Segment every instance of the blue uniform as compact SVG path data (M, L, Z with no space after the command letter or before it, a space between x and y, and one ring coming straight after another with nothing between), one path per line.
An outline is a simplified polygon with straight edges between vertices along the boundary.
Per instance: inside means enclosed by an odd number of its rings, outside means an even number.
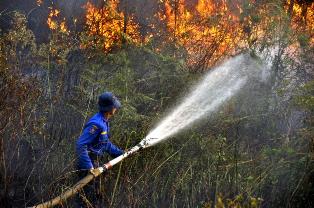
M109 153L113 157L117 157L124 153L123 151L116 146L110 142L108 132L109 134L109 123L105 118L102 113L99 112L92 117L85 125L82 134L79 138L76 143L76 149L78 157L78 169L90 169L94 167L94 162L91 155L97 156L101 156L105 152Z

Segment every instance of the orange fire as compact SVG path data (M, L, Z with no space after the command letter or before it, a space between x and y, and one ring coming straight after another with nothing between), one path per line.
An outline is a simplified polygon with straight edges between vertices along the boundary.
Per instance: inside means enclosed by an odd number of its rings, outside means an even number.
M178 48L184 49L184 56L189 66L202 69L213 65L223 57L232 55L237 53L243 49L252 48L267 44L271 45L270 41L275 41L274 35L279 35L284 33L283 27L286 27L288 8L283 9L278 5L271 3L260 4L253 0L244 1L236 0L232 1L226 0L198 0L193 4L184 0L164 0L160 2L164 7L152 16L159 21L150 23L150 31L142 38L139 33L139 26L134 20L132 15L125 16L123 12L118 11L119 0L108 0L103 8L98 8L90 2L86 3L85 7L87 11L86 16L86 23L88 30L88 34L95 37L94 41L103 45L104 52L109 52L115 47L121 47L124 41L128 40L138 44L142 40L145 44L154 38L160 37L164 39L154 50L159 51L171 41ZM298 22L303 21L308 35L313 33L314 27L314 4L307 10L306 17L304 17L304 10L296 2L293 7L293 12L291 26L294 31L298 31L299 26ZM51 20L50 24L52 28L55 27ZM312 35L310 39L313 45L313 35ZM166 27L166 31L164 31L163 22ZM278 24L284 22L286 24Z
M59 17L60 11L61 10L53 9L51 6L50 8L50 12L48 16L47 23L49 28L54 31L59 31L67 34L69 32L66 25L65 19L64 17L62 21L61 22Z
M193 27L190 23L193 17L190 12L186 9L184 5L185 5L184 0L179 0L174 3L174 5L171 5L169 1L165 1L165 16L167 21L167 25L169 29L173 34L173 39L179 38L179 41L184 41L184 37Z
M119 0L110 0L104 7L98 8L88 1L85 7L87 9L86 16L86 24L88 28L89 35L94 36L99 36L104 38L103 48L105 52L109 52L116 46L120 47L125 39L136 43L140 42L139 26L135 22L133 16L126 17L123 12L118 12L118 8ZM101 40L97 40L98 42Z
M228 12L228 7L225 1L220 1L220 3L216 3L212 0L199 0L194 10L186 8L183 0L179 0L174 4L170 4L169 1L165 1L166 19L169 30L173 35L176 41L187 50L187 61L190 66L198 66L196 65L208 66L213 64L227 51L233 51L237 44L239 43L242 32L240 27L233 22L234 18L232 14Z
M298 4L295 3L293 6L292 23L292 27L294 30L298 30L300 27L304 27L302 29L309 34L310 44L313 45L314 45L314 3L313 3L305 10L305 8L303 8Z
M277 4L256 4L255 0L248 0L245 4L241 1L213 0L198 0L194 8L188 8L183 0L178 0L172 1L168 0L164 2L165 8L165 17L160 15L160 21L166 21L168 29L176 43L187 51L187 62L190 66L197 67L205 67L213 65L222 57L234 54L242 48L252 47L256 41L265 44L273 39L270 35L275 34L279 34L283 31L281 27L288 27L283 24L276 24L275 28L270 25L284 21L286 13L282 13ZM300 17L305 24L305 27L308 34L313 34L314 25L314 4L307 10L306 17L302 16L302 8L295 2L293 9L292 28L299 28ZM310 37L311 44L314 44L314 36Z

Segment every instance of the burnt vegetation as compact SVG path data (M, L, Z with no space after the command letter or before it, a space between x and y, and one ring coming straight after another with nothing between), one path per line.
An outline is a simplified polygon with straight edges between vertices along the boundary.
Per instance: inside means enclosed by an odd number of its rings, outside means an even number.
M229 58L241 53L249 53L256 58L262 53L268 53L271 60L270 78L266 83L251 83L251 90L243 90L216 113L215 117L160 144L133 156L101 177L101 204L106 207L314 207L314 168L313 164L314 138L313 126L314 94L314 3L310 0L159 0L119 0L79 0L22 0L16 1L2 0L0 4L0 167L0 207L20 207L31 206L56 196L76 182L74 145L86 120L97 111L97 96L105 90L113 91L121 100L123 107L112 122L112 142L125 149L132 147L142 140L158 120L209 70ZM73 201L69 200L59 207L73 207Z

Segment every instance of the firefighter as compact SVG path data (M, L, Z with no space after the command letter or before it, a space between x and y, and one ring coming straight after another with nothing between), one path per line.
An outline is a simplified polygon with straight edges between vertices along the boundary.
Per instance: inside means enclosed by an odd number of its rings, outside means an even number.
M119 100L110 92L105 92L99 96L98 102L99 112L94 115L85 125L83 131L81 135L78 139L76 143L76 149L78 160L79 177L81 178L87 175L89 172L93 174L94 169L99 166L99 158L105 153L107 153L114 158L121 155L125 152L110 142L109 129L109 120L113 117L116 112L121 106ZM84 191L87 198L92 201L97 200L97 194L98 190L95 191L97 184L92 187L88 186L82 190ZM79 201L80 207L85 205L80 198Z

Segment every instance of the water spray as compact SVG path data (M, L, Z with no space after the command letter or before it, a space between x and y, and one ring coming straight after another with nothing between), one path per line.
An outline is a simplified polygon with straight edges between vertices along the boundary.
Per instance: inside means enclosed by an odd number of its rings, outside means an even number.
M148 134L140 143L129 150L122 155L110 161L93 171L94 174L89 174L61 195L51 200L33 207L34 208L49 208L61 203L76 193L89 182L102 173L112 168L112 167L126 158L141 150L154 145L168 138L173 135L186 129L197 122L206 117L210 117L215 112L227 101L231 99L248 81L262 80L265 79L265 70L267 67L253 59L248 55L239 55L227 61L223 64L208 73L204 78L182 101L175 109L171 112L151 131Z

